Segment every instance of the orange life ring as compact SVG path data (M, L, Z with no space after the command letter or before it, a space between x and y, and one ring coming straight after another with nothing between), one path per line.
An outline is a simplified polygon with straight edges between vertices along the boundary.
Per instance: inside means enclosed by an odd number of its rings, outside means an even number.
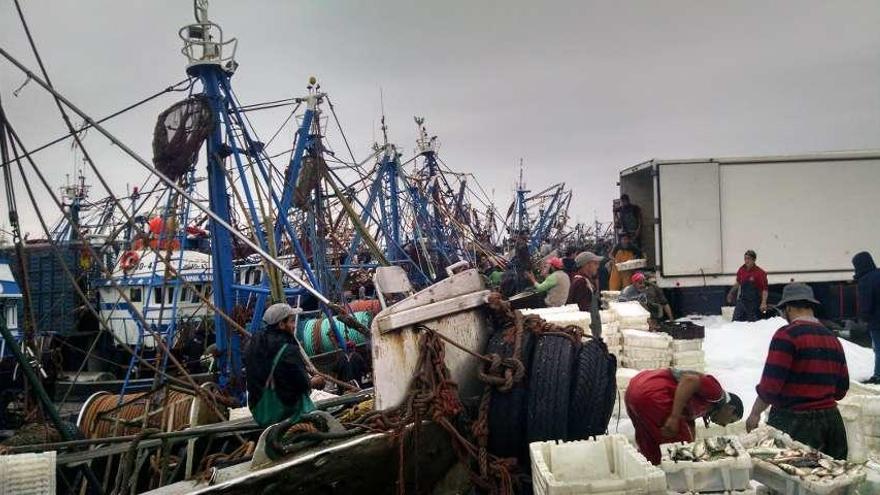
M126 272L132 270L138 263L141 257L134 251L128 251L124 253L120 260L120 266L122 270Z

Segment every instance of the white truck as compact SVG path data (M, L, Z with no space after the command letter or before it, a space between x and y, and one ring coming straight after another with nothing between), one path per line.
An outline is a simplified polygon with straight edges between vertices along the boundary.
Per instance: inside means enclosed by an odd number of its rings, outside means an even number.
M811 283L818 292L834 299L822 302L835 304L840 313L848 313L846 306L852 305L848 293L853 293L851 257L857 252L867 250L880 257L880 151L785 156L648 161L620 171L620 194L628 194L632 203L641 207L642 230L640 239L649 267L655 270L658 285L667 289L729 286L734 283L737 269L742 265L744 252L749 249L757 251L757 264L767 271L770 286L795 281Z

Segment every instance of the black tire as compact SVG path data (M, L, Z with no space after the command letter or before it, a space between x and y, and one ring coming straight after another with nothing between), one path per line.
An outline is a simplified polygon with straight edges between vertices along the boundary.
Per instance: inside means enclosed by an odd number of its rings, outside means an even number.
M581 348L576 361L569 408L568 440L580 440L605 433L611 416L616 390L616 358L607 352L607 347L601 340L591 339Z
M489 430L488 449L490 453L500 457L517 457L522 458L527 452L527 445L525 433L527 409L528 387L528 372L520 382L514 385L510 390L503 392L494 387L491 392L491 399L488 418ZM486 348L486 354L497 354L504 358L511 357L514 351L513 328L511 327L504 331L497 331L490 338ZM529 369L535 339L532 333L524 330L522 337L521 359L525 369Z
M538 338L533 356L529 380L527 436L529 442L550 440L567 438L570 395L573 371L573 363L578 348L568 337L556 335L544 335Z

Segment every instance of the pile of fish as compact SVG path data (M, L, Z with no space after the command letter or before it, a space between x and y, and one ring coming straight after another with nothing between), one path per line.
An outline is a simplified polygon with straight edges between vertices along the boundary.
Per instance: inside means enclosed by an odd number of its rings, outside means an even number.
M738 457L739 453L734 444L732 439L724 437L715 437L696 441L696 443L670 446L668 451L669 458L673 461L707 462L716 460L727 457Z
M778 467L789 475L797 476L805 480L815 482L829 482L838 477L850 474L857 474L862 470L862 466L830 458L813 449L793 448L787 445L780 439L769 436L760 441L755 447L748 450L749 454L753 457L761 459Z

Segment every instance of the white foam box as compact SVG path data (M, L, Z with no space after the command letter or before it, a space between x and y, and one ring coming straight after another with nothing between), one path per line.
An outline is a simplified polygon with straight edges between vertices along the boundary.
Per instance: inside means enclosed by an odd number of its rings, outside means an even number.
M622 389L624 390L628 387L630 380L638 374L641 370L622 367L618 367L616 371L616 381L618 389Z
M563 313L578 312L580 307L576 304L569 304L557 307L535 308L530 308L519 310L524 315L536 315L540 316Z
M529 447L531 459L533 490L536 495L604 494L611 495L656 495L665 494L667 490L665 474L662 470L650 464L627 440L622 434L598 436L591 440L567 442L552 441L531 443Z
M636 320L643 319L647 320L650 316L650 313L637 301L618 302L609 303L610 310L616 314L618 320Z
M694 445L682 443L661 444L661 452L662 456L660 466L666 474L668 488L673 491L703 493L750 489L750 473L752 465L751 457L735 436L726 436L736 450L738 455L734 457L727 457L711 461L672 461L670 455L670 451L679 445Z
M740 420L736 422L723 426L711 422L707 427L703 421L698 419L695 423L696 424L695 437L697 439L701 439L720 436L739 436L747 434L746 429L745 420Z
M639 370L643 370L663 368L667 368L670 364L669 359L636 359L628 358L624 355L621 360L625 367Z
M702 350L703 344L703 339L694 339L690 340L672 340L672 349L674 353L680 352L697 351Z
M616 266L619 271L626 271L642 269L647 266L647 260L643 258L639 258L630 260L624 262L616 263Z
M656 332L651 332L633 329L624 329L620 331L623 336L623 343L624 347L654 348L659 349L671 350L671 344L673 339L668 334Z
M786 495L838 495L857 494L856 488L867 478L864 469L860 472L837 477L827 482L813 482L786 473L780 468L769 462L753 456L752 461L752 478L773 491ZM740 437L741 442L746 449L754 447L760 439L768 435L778 440L788 448L816 451L810 447L794 440L784 432L769 426L764 425L749 433ZM819 456L830 459L831 457L819 452Z
M623 350L624 356L634 359L662 359L668 362L672 359L672 352L668 349L662 349L647 347L639 347L625 344Z
M56 491L56 451L7 455L0 456L0 495L54 495Z
M619 333L620 329L619 322L614 321L606 324L602 321L602 327L603 335L606 333Z
M617 315L615 311L609 309L609 310L599 310L600 316L600 320L603 325L617 321Z
M603 328L602 336L602 340L609 346L622 346L622 334L618 332L605 332Z
M838 402L838 408L840 412L845 426L848 448L848 453L847 460L853 462L859 463L867 461L869 456L865 437L861 406L857 403L851 400L851 396L848 395L843 401Z
M672 362L674 366L701 365L705 363L705 355L703 350L694 351L674 352L672 354Z
M566 312L562 313L552 313L541 316L545 321L562 327L571 326L576 326L586 333L590 333L590 315L586 312Z

